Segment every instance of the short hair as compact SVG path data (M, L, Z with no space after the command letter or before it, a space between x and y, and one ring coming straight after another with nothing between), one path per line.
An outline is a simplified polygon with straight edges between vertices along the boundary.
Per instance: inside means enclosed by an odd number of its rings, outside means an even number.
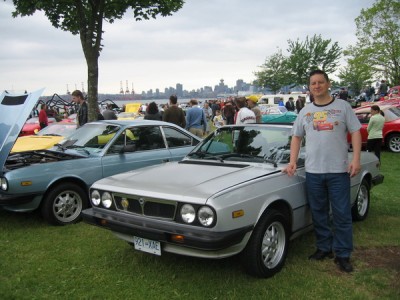
M147 113L151 114L155 114L159 112L159 110L157 105L154 101L150 103L147 108Z
M169 98L169 99L172 104L176 104L177 102L177 96L175 95L171 95Z
M192 105L198 105L198 103L197 99L191 99L190 102Z
M329 78L326 72L322 70L317 69L312 71L309 74L309 84L310 82L310 78L315 75L320 74L318 75L323 75L327 82L330 82Z
M78 97L82 99L84 99L84 97L83 93L79 90L75 90L70 94L73 96Z
M377 105L372 105L371 108L372 110L380 112L380 107Z
M244 97L237 97L239 98L235 98L235 104L240 108L241 108L246 106L246 101L248 100Z
M40 107L42 108L40 109L45 109L43 108L47 105L44 103L42 103Z

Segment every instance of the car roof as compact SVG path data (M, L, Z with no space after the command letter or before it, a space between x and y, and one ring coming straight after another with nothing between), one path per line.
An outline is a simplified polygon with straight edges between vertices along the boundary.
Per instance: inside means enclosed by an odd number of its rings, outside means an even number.
M25 122L38 100L44 89L40 89L31 93L19 94L12 94L5 91L0 95L0 168L3 169L6 160Z

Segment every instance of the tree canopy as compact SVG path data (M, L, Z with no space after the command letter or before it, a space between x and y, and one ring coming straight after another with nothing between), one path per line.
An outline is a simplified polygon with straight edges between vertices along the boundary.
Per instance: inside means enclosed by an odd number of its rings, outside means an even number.
M43 11L53 26L64 31L68 31L75 35L79 34L81 43L88 69L88 89L89 121L97 120L97 115L96 110L97 106L98 84L98 58L103 47L102 43L103 29L103 21L111 23L120 18L131 9L136 21L146 20L160 16L169 16L180 9L184 4L184 0L74 0L65 0L61 1L47 0L12 0L16 10L13 13L13 17L22 16L29 16L33 14L37 11Z
M282 50L278 50L278 52L266 58L265 62L261 67L261 71L255 72L256 79L256 83L263 87L267 87L274 91L276 91L283 86L288 85L307 85L309 71L316 69L321 69L329 73L335 72L338 66L342 51L337 42L333 43L330 39L324 39L319 35L315 35L309 39L308 35L303 42L298 39L296 41L288 40L287 58L282 54Z

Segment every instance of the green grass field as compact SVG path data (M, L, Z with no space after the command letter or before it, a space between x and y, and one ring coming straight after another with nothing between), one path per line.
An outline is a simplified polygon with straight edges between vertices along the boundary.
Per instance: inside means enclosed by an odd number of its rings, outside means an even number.
M310 262L307 258L314 250L314 235L309 233L291 242L288 256L284 269L271 279L260 279L251 277L244 272L237 257L220 260L208 260L179 256L165 253L160 257L135 251L132 246L114 237L111 232L82 223L64 227L53 227L44 222L38 213L22 214L7 212L0 209L0 299L269 299L400 299L400 171L399 154L384 152L382 156L382 172L385 176L384 184L378 186L372 190L369 216L365 221L354 224L355 251L352 258L355 270L352 274L342 274L331 260L320 262Z

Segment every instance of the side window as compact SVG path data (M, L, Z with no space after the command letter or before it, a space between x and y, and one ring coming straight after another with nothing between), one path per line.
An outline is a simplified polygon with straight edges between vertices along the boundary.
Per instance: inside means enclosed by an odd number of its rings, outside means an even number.
M198 141L187 135L186 135L182 132L177 130L177 129L170 127L163 127L164 134L169 148L173 148L197 145Z
M159 126L144 126L140 127L136 127L131 129L133 134L133 139L136 146L137 151L150 150L166 148L162 135L161 131Z

